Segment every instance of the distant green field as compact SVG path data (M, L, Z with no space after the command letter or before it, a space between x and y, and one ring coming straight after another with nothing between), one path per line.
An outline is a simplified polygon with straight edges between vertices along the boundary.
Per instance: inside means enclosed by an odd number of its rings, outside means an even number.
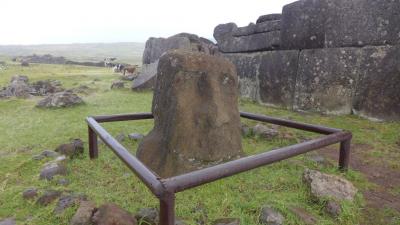
M51 54L55 56L63 56L70 60L81 61L95 61L93 62L101 61L107 57L116 57L119 62L133 64L141 64L141 60L144 49L144 43L126 42L122 42L120 43L99 43L65 44L37 45L0 45L0 60L9 59L16 56L23 56L35 54L41 55L44 54Z

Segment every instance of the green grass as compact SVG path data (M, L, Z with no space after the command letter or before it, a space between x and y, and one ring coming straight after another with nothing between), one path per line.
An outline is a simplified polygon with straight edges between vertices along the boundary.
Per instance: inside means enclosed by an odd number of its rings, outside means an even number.
M6 70L0 71L0 86L5 86L9 81L11 76L17 74L28 75L32 81L43 79L56 79L61 81L65 87L74 87L84 83L95 90L92 94L83 97L86 104L71 108L59 109L40 109L33 107L40 98L0 100L0 219L12 216L21 224L38 224L43 225L68 224L76 208L71 208L59 217L53 215L54 204L44 207L37 206L33 201L22 200L21 192L28 187L37 187L42 190L51 189L69 190L87 194L89 198L99 204L106 202L114 202L133 213L143 207L158 207L157 200L111 151L103 145L100 145L100 155L98 160L89 160L87 154L68 163L69 173L66 178L72 182L66 187L57 186L56 181L47 182L38 180L38 175L41 167L46 161L32 161L32 156L46 149L52 149L72 138L80 138L87 142L87 126L84 119L90 115L147 112L151 109L152 92L133 92L129 90L109 90L110 83L117 78L109 69L72 66L42 65L33 65L25 69L13 64ZM274 205L286 218L285 224L301 224L300 220L288 209L293 206L302 207L319 219L317 224L358 224L362 219L361 211L364 206L362 195L358 194L354 203L346 202L342 203L343 213L337 220L331 218L323 211L323 203L313 202L306 187L301 179L304 168L312 168L334 174L339 174L335 167L323 167L310 162L303 155L288 160L225 179L177 194L177 215L189 224L196 224L196 220L205 216L197 208L203 207L207 213L208 223L220 217L237 217L241 219L241 224L248 225L258 224L259 209L265 204ZM242 110L346 129L353 131L355 143L370 145L381 154L371 154L377 159L389 157L395 169L399 167L396 162L399 158L395 143L399 138L400 123L375 123L352 116L331 117L312 114L303 115L287 111L264 107L242 99L239 106ZM255 137L247 137L243 139L244 152L249 155L259 153L270 149L295 143L303 137L315 136L305 132L282 128L281 131L292 134L294 139L289 140L278 138L268 141ZM146 134L152 127L152 120L138 122L117 122L103 125L112 134L138 132ZM342 175L352 181L361 191L372 187L360 173L350 171ZM134 154L137 147L137 142L127 140L122 144ZM243 119L246 124L254 125L254 123ZM397 194L399 189L393 189Z

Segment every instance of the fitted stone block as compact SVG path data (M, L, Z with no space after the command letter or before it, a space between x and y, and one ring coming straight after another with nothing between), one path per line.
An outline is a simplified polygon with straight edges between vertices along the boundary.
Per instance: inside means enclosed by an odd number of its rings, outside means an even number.
M355 93L356 85L360 73L359 69L361 52L358 48L333 48L331 49L323 49L305 50L300 53L298 73L297 77L295 95L295 103L294 108L298 110L312 111L333 114L350 114L352 110L353 98Z
M380 46L378 47L366 47L362 49L360 73L360 78L357 90L354 107L357 114L366 117L384 120L400 120L400 50L400 46Z
M299 51L292 50L290 51L277 51L265 52L261 54L260 66L258 75L259 85L259 92L260 102L264 104L273 105L279 107L291 109L293 102L296 78L298 66Z

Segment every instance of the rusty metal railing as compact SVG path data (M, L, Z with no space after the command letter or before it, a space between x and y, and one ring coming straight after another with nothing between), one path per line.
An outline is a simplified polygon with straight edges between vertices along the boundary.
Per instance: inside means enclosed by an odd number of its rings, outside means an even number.
M350 149L350 143L353 135L350 132L339 129L297 122L244 112L240 112L241 117L249 119L293 128L317 133L327 135L309 141L277 149L256 155L244 157L239 159L180 175L168 178L162 178L148 168L139 160L134 156L102 127L99 123L135 120L152 119L153 115L149 113L128 114L99 116L88 117L86 120L88 124L89 146L89 154L91 159L98 158L98 149L97 136L129 167L160 201L160 225L175 225L175 193L189 189L243 172L286 159L336 143L340 143L339 160L339 170L346 171L349 165Z

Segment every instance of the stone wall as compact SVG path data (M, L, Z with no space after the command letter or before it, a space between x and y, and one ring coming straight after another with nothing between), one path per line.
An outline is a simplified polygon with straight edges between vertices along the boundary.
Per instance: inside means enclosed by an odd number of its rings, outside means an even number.
M217 41L219 50L236 65L239 77L240 94L262 104L276 106L296 110L311 111L329 114L349 114L354 113L370 118L386 120L400 120L400 1L388 0L300 0L283 7L282 14L266 15L259 17L256 24L251 24L245 27L237 27L234 23L222 24L217 26L214 31L214 36Z

